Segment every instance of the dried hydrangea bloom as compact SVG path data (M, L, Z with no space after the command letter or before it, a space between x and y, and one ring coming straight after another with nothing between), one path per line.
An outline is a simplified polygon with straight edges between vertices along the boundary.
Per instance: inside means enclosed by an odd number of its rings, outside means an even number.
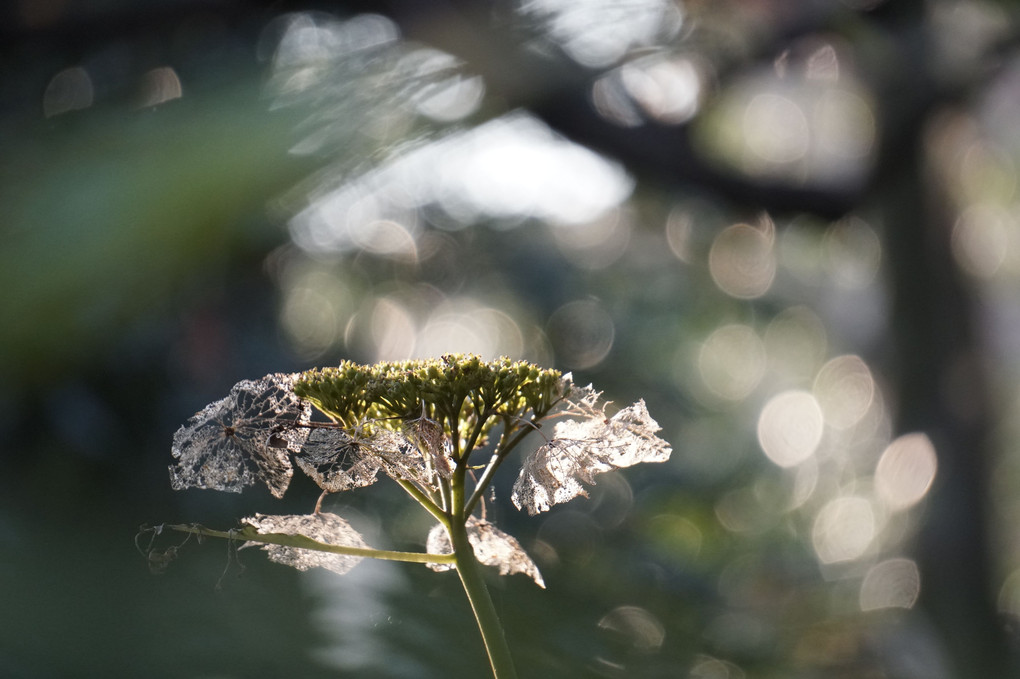
M374 484L381 472L397 481L434 516L462 516L473 512L494 474L515 446L548 418L559 418L550 439L524 462L512 492L513 504L534 514L583 494L598 474L644 462L666 462L671 447L656 434L660 429L641 400L607 419L601 394L589 387L575 387L569 375L504 358L484 363L479 357L450 354L439 359L379 363L367 367L348 362L298 375L278 374L236 384L228 396L193 416L174 436L171 476L174 489L196 487L235 491L263 481L274 495L281 498L292 476L291 459L326 492L338 492ZM477 559L506 573L524 572L541 585L541 574L516 541L484 520L469 516L465 527ZM245 521L262 532L280 532L333 544L364 545L341 518L317 513L307 517L258 517ZM274 560L304 568L316 565L313 548L267 546ZM429 551L439 553L451 550L448 536L439 528L429 535ZM463 482L465 469L484 469L472 493L451 486ZM330 418L331 422L310 422L312 404ZM327 551L325 566L341 572L340 558ZM472 453L487 450L487 463L470 460ZM488 442L490 432L499 432L495 444Z
M171 453L175 461L170 467L171 485L176 490L193 487L238 492L258 481L264 483L275 497L282 497L288 486L293 472L288 455L299 452L308 433L308 429L292 426L309 421L310 407L293 393L293 385L298 375L277 373L255 380L245 380L236 384L225 398L211 404L188 420L174 435Z
M611 418L605 418L604 405L599 405L599 395L590 386L572 391L564 408L564 413L575 418L555 424L552 439L536 450L524 463L512 491L511 499L518 509L527 509L531 515L548 510L553 505L568 501L579 495L587 495L583 484L593 485L598 474L644 462L666 462L671 454L671 447L655 434L662 429L650 416L643 400L623 409Z
M498 529L486 520L471 516L466 523L467 535L477 559L482 564L499 568L500 575L523 573L532 579L540 587L545 588L544 581L538 568L516 539ZM427 541L427 551L431 554L449 554L454 552L446 529L438 524L431 529ZM452 570L454 564L441 564L431 563L428 567L436 571Z
M641 400L608 419L600 395L590 387L577 388L568 375L504 357L489 362L473 355L448 354L438 359L382 362L366 366L350 362L297 375L278 374L236 384L228 396L197 413L174 435L171 477L174 489L196 487L235 491L262 481L277 498L284 494L292 475L291 459L327 493L371 485L383 474L390 476L439 523L428 535L426 554L370 549L344 518L319 511L324 493L312 515L256 516L244 519L241 534L180 525L172 527L185 533L246 540L245 547L261 546L273 561L304 571L317 566L343 575L366 557L427 564L436 571L456 567L476 616L495 676L514 676L513 663L478 564L493 566L503 575L522 573L544 588L541 572L516 539L473 515L497 473L520 443L541 430L545 419L558 418L550 439L525 461L511 493L514 504L534 514L583 494L598 474L644 462L665 462L671 448L655 434L660 430ZM161 554L149 550L150 562L160 566L176 554L176 548ZM313 404L331 422L311 422Z
M260 534L279 534L306 537L321 543L345 547L368 548L361 535L342 518L332 513L319 513L308 515L280 515L276 516L259 514L242 520L242 524L253 527ZM319 551L289 546L248 542L243 547L260 546L267 552L270 560L303 571L316 567L324 568L339 574L345 574L360 562L363 557Z

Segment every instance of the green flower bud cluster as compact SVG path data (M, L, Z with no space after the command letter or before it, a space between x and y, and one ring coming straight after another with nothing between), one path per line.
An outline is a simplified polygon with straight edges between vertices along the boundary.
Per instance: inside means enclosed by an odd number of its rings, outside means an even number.
M481 426L481 436L474 439L475 446L481 444L489 430L498 423L513 426L529 417L536 419L543 417L565 396L570 384L559 371L540 368L533 364L503 357L487 362L475 355L449 354L437 359L399 361L362 365L346 361L335 367L315 369L304 373L295 384L294 391L346 427L362 426L372 422L388 428L399 429L407 422L423 418L438 422L460 451L464 435Z

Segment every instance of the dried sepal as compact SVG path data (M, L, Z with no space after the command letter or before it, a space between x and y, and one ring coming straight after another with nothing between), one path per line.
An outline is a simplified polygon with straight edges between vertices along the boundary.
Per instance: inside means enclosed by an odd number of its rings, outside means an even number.
M323 490L334 493L372 485L377 479L377 475L381 467L381 462L371 455L366 455L362 443L340 428L318 428L310 431L302 449L294 458L297 465Z
M599 394L589 387L572 389L562 412L574 418L555 424L552 438L532 454L524 463L510 497L518 509L527 509L531 515L548 510L553 505L565 502L579 495L587 495L583 484L593 485L598 474L644 462L666 462L671 454L671 447L655 434L662 428L650 417L643 399L624 409L611 418L605 418L604 405L599 405Z
M293 472L288 455L299 451L308 433L306 429L292 425L309 421L310 407L293 393L293 385L298 375L275 373L256 380L245 380L234 385L227 397L213 403L194 415L175 433L171 451L175 462L169 467L172 487L176 490L193 487L238 492L258 481L264 483L275 497L282 497L288 486Z
M538 586L545 588L544 581L537 566L515 538L503 532L487 521L472 516L467 519L466 527L468 538L477 559L482 564L498 568L501 575L523 573L532 579ZM438 523L430 530L426 547L430 554L449 554L453 552L452 544L445 527ZM444 571L452 569L455 565L431 563L428 567L436 571Z
M452 464L453 446L440 423L423 415L410 421L404 429L405 434L410 442L414 444L429 466L440 476L449 479L453 470Z
M429 462L419 449L405 436L401 433L379 428L374 431L372 435L360 441L363 450L370 454L388 476L397 481L408 481L424 487L436 488L436 479L429 471Z
M242 524L253 527L258 534L281 534L306 537L325 544L359 548L368 548L360 534L344 519L332 513L318 513L307 515L267 515L259 514L242 520ZM317 566L340 574L345 574L360 562L363 557L332 553L281 545L260 543L249 541L243 547L258 546L267 551L269 560L304 571Z
M435 453L402 433L364 423L350 431L341 427L318 427L312 429L299 453L294 458L297 465L323 489L329 492L339 492L374 484L380 471L398 481L408 481L425 488L437 489Z

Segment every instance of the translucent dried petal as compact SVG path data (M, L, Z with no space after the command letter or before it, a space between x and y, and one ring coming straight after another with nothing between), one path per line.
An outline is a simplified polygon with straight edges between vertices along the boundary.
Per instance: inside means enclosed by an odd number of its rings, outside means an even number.
M501 575L522 573L533 579L538 586L545 588L544 581L537 566L527 554L515 538L503 532L487 521L472 516L468 518L466 527L469 539L476 557L480 563L498 568ZM450 554L453 550L448 534L442 525L438 524L430 530L427 542L427 552L434 554ZM454 564L428 564L429 568L438 572L453 569Z
M340 428L318 428L311 431L299 454L295 455L295 462L321 488L329 492L338 492L371 485L377 480L377 474L383 464L374 456L365 454L362 444Z
M175 461L170 467L171 484L175 490L192 487L237 492L257 481L265 483L275 497L282 497L293 473L288 454L298 452L308 433L306 429L291 427L296 423L307 422L311 408L292 392L293 384L298 375L277 373L253 381L245 380L236 384L225 398L211 404L188 420L174 435L171 453Z
M434 470L434 455L421 445L417 445L402 433L375 426L370 436L354 435L340 427L319 427L312 428L301 450L294 458L298 466L326 491L337 492L370 485L376 481L380 470L396 480L409 481L424 487L437 488Z
M436 473L445 478L450 478L452 471L451 461L453 450L452 444L441 425L435 420L423 416L410 422L405 428L406 437L416 445L419 450L426 458Z
M307 515L267 515L259 514L242 520L242 524L252 526L260 534L273 534L300 535L326 544L360 548L368 548L361 535L342 518L329 512ZM322 567L339 574L345 574L360 562L363 557L331 553L280 545L247 542L243 547L260 546L267 552L270 560L304 571L314 567Z
M567 501L579 495L587 495L583 484L595 485L595 475L643 462L666 462L671 454L671 447L655 434L662 428L650 417L643 399L606 420L602 408L597 407L597 395L589 386L572 396L565 412L581 418L558 423L549 442L542 446L526 460L512 491L511 499L519 509L526 508L531 515L546 511L553 505Z
M372 435L359 441L362 450L371 455L387 475L396 480L410 481L431 488L437 488L436 478L429 471L430 462L416 446L403 434L378 427Z
M602 393L595 391L592 383L584 387L579 387L573 384L573 373L567 373L562 379L564 385L563 389L568 395L561 407L561 411L582 416L593 416L604 413L604 404L600 406L599 401Z
M579 442L567 442L554 439L534 452L525 462L513 487L511 494L511 500L518 509L526 508L531 515L550 510L552 505L566 502L580 495L588 496L580 479L585 474L584 464L576 459L578 452L570 450L571 446L576 447Z

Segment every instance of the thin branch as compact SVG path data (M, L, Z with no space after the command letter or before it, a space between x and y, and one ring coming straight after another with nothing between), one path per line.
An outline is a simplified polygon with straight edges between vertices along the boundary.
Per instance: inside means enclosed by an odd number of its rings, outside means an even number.
M489 410L482 411L477 409L477 404L475 407L478 414L477 421L468 440L467 441L462 459L465 466L471 453L474 449L488 419L492 416L492 412ZM458 465L461 464L461 459L458 459Z
M439 493L442 504L441 509L445 512L449 512L451 505L451 487L448 479L438 475L437 478L439 489Z
M259 533L251 526L236 530L221 531L194 524L167 524L166 528L181 532L202 536L278 545L351 556L414 563L455 563L455 556L451 554L436 554L360 548L322 543L302 535L294 535L282 533Z
M409 481L401 479L396 479L397 483L414 499L432 515L444 525L448 525L449 521L449 517L446 511L437 504L416 486Z
M529 426L521 427L510 441L503 445L501 440L501 445L493 455L478 481L473 492L465 506L465 516L470 516L478 503L482 498L496 471L507 456L533 430L539 430L539 424L529 420L520 421Z

